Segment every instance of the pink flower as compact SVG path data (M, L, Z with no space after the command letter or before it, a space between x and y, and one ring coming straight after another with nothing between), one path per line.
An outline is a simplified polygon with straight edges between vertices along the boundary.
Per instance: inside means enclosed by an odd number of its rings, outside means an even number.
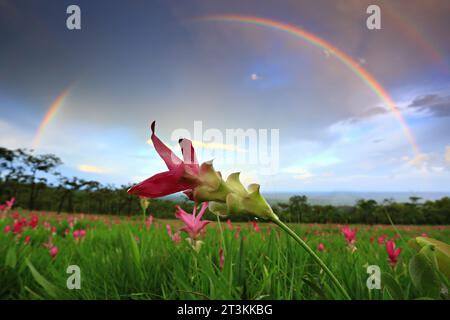
M14 234L18 234L21 233L23 224L22 223L21 221L15 221L13 225L13 232Z
M422 232L421 237L428 237L427 233L423 233Z
M151 198L155 198L164 196L182 191L191 197L192 190L197 184L197 177L199 173L199 167L191 141L187 139L180 139L179 143L181 147L184 161L178 158L155 134L155 121L151 125L151 132L152 130L151 140L156 150L165 163L169 170L155 175L134 186L128 190L128 193L137 195L141 197Z
M240 238L240 234L241 228L239 225L236 226L235 239L239 239Z
M4 228L4 232L5 234L10 232L11 230L11 226L10 225L6 225Z
M83 229L81 229L80 232L80 237L83 238L85 237L86 233L87 232Z
M191 239L197 239L201 235L203 230L210 221L201 221L201 219L208 206L208 202L203 202L200 211L196 216L196 211L197 209L195 205L194 207L192 216L186 212L179 206L177 206L176 217L184 222L185 226L182 227L181 230L187 232Z
M373 243L374 241L374 237L371 236L370 238L370 242Z
M219 255L219 266L222 271L223 269L225 260L223 252L223 250L224 249L220 248Z
M0 206L0 211L2 211L6 212L10 210L13 206L15 202L15 198L13 196L11 199L6 201L5 204L1 205Z
M28 244L29 243L31 239L30 235L27 235L24 240L24 244Z
M377 238L378 244L382 245L383 243L384 245L385 240L385 236L383 235Z
M179 243L181 240L180 232L175 232L177 233L173 234L172 239L175 243Z
M31 219L29 223L29 224L33 230L34 229L37 227L39 219L37 215L35 214L33 214Z
M148 219L145 221L146 227L148 230L150 226L151 226L153 222L153 217L151 214Z
M167 232L170 237L172 237L172 232L171 227L168 223L166 226L166 228Z
M77 239L80 237L80 231L79 230L75 230L74 232L73 230L73 236L76 240Z
M56 227L54 225L51 230L52 230L52 234L55 235L56 235L57 231Z
M255 232L259 232L261 231L259 226L257 222L252 220L252 226Z
M356 242L356 233L357 231L355 227L353 230L350 227L346 226L347 227L343 227L341 230L347 241L349 245L355 244L353 243Z
M325 250L325 247L323 243L319 243L318 247L318 251L322 252L323 251Z
M233 230L233 226L231 220L229 219L227 219L226 223L227 223L229 230Z
M55 246L54 246L49 249L49 253L53 259L54 258L55 258L58 253L58 248Z
M386 247L387 251L391 266L394 267L395 267L397 263L397 259L401 252L401 248L396 248L394 240L390 240L386 242Z

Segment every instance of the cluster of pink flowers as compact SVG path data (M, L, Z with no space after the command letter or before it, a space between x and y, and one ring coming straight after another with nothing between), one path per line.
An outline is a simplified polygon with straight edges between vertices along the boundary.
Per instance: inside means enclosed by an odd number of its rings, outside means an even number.
M56 258L57 255L59 251L58 247L55 245L53 243L52 237L49 237L48 242L43 245L47 248L50 255L53 259Z
M15 203L16 200L13 196L11 199L6 201L4 204L0 204L0 212L6 212L10 210L13 206Z
M83 229L79 229L81 230L74 230L72 234L74 239L78 240L82 240L85 236L86 235L86 231Z

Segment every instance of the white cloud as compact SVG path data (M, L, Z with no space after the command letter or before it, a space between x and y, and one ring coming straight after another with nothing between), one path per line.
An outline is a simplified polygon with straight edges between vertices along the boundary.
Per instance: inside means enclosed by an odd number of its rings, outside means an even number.
M444 158L445 158L445 162L450 165L450 145L448 146L446 146Z
M82 164L77 167L79 171L85 172L87 173L104 174L110 171L107 169L92 165L86 164Z

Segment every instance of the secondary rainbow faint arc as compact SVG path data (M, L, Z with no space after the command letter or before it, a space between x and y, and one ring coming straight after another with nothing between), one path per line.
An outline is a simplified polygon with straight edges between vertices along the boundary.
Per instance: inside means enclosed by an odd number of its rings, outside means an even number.
M55 117L55 116L62 105L70 90L70 86L60 93L50 106L41 122L35 135L33 141L33 147L37 147L38 146L43 135L46 129L50 123Z
M393 113L400 123L404 132L416 155L421 153L414 136L403 116L393 100L379 82L365 69L357 62L347 54L323 39L299 27L266 18L252 16L232 15L212 15L201 17L194 20L203 21L232 22L255 25L266 27L285 32L302 39L322 49L326 50L332 54L367 84L370 89L383 101L385 102L391 112Z

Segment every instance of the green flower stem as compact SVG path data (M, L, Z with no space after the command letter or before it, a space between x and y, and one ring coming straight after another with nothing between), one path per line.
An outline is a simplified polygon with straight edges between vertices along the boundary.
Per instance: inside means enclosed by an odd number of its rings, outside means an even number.
M296 233L280 220L276 217L272 217L272 221L278 225L282 229L299 243L312 257L315 261L327 274L331 279L335 285L344 296L348 300L352 300L344 288L332 272L314 251L309 247L307 243L302 240Z

